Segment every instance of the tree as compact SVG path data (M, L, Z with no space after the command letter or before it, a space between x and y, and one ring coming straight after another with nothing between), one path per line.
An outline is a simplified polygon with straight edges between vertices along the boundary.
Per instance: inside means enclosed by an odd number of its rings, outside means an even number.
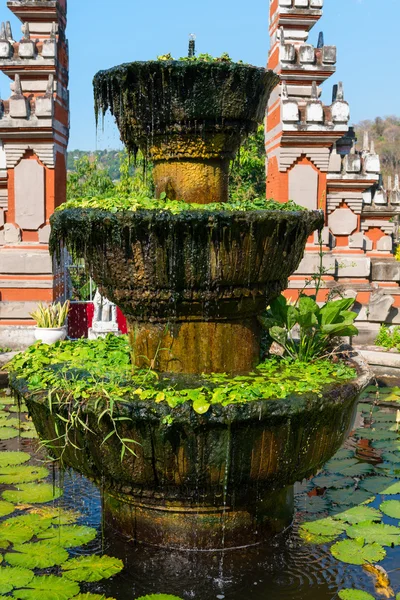
M75 170L68 173L67 186L67 199L96 196L102 196L114 190L114 184L110 176L106 170L99 167L97 158L91 159L86 154L81 157L76 159L74 164Z
M232 200L253 200L256 198L265 197L266 189L266 159L265 146L264 127L260 126L256 133L249 135L241 147L236 159L232 164L230 179L230 196Z

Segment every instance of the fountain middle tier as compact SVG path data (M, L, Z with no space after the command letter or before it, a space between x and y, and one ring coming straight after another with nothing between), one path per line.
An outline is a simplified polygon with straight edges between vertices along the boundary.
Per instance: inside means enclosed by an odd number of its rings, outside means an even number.
M285 289L288 277L295 271L301 259L307 238L317 228L323 225L322 212L276 210L244 211L185 210L175 215L167 210L143 210L115 213L94 209L69 209L54 213L51 219L52 229L51 245L54 252L63 243L84 260L102 294L118 305L128 319L134 364L138 366L149 366L161 372L184 372L188 373L217 372L239 373L252 370L260 361L260 329L257 319L269 302Z

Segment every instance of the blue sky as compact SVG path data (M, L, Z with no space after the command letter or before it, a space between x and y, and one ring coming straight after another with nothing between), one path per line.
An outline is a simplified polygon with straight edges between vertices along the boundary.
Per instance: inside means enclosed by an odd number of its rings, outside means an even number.
M118 144L118 133L111 119L106 121L104 133L95 133L91 79L98 70L129 61L153 59L159 54L170 52L177 57L186 54L188 34L194 32L197 36L197 50L215 55L227 52L234 58L258 65L265 65L269 46L268 29L268 0L251 0L239 2L235 0L152 0L145 2L129 0L68 0L68 34L70 50L71 149L115 148ZM324 100L329 101L332 85L340 79L344 82L345 95L351 106L352 122L392 114L400 114L400 71L398 63L400 0L325 0L324 16L311 33L310 42L316 43L319 31L324 30L326 44L338 45L338 73L325 83ZM2 19L9 18L3 1ZM14 37L18 38L17 27L14 27ZM1 85L2 97L8 97Z

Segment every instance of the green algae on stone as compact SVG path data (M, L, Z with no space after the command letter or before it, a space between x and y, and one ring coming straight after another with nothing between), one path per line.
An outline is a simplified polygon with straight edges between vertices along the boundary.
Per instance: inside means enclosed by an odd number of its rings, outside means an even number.
M29 483L19 485L17 490L5 490L2 495L4 499L10 502L14 502L20 504L34 504L50 502L62 496L63 492L61 489L51 484L43 483Z

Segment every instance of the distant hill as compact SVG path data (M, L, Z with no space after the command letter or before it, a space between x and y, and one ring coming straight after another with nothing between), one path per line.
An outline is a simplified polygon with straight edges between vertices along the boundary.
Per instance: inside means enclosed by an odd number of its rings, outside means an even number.
M363 132L368 131L371 140L374 140L377 153L380 154L382 171L385 179L384 182L386 186L387 176L391 175L392 177L396 174L400 174L400 117L394 116L388 116L383 118L379 117L372 121L368 120L362 121L355 126L356 133L358 138L358 148L362 148L363 138Z
M67 165L68 172L75 172L75 161L85 156L86 156L92 161L97 160L98 166L103 169L105 169L112 180L119 180L120 176L120 166L121 162L126 156L126 152L117 150L85 151L76 149L68 152Z

